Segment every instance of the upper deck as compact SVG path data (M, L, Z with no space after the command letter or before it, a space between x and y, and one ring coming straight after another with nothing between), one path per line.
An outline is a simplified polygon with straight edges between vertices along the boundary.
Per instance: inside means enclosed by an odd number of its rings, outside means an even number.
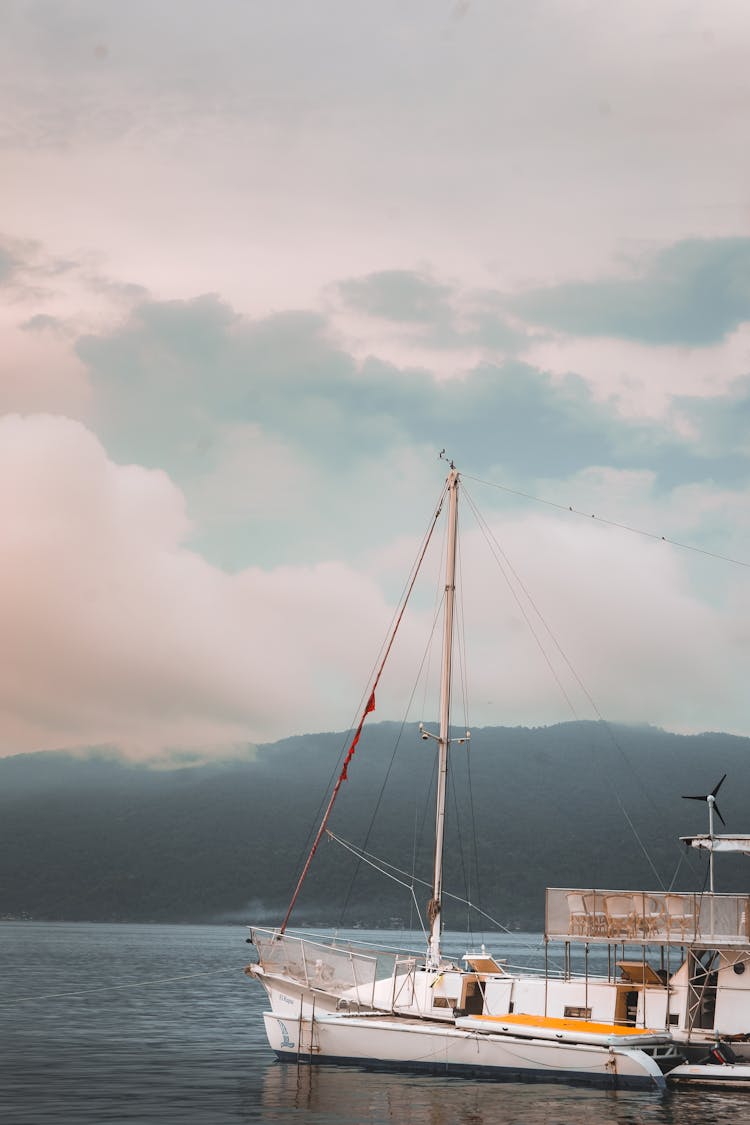
M634 942L646 944L694 945L713 948L750 946L750 895L731 894L625 891L620 890L547 888L545 935L553 940L607 944Z

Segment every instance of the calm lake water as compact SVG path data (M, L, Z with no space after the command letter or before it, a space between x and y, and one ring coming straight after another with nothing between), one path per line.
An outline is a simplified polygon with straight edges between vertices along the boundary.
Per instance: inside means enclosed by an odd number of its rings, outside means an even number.
M265 1042L261 1016L265 994L241 972L250 954L242 927L213 927L80 924L0 923L0 1118L9 1125L114 1125L131 1122L217 1125L258 1122L288 1125L519 1125L731 1125L750 1121L750 1095L695 1092L676 1094L615 1093L536 1085L502 1084L375 1073L332 1067L298 1067L275 1062ZM517 935L491 943L493 953L519 961L530 939ZM398 935L378 935L393 944Z

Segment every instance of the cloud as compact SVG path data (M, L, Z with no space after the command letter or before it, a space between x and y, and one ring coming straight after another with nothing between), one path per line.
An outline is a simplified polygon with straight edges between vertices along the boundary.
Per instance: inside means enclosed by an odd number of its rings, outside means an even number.
M0 284L7 284L14 274L16 266L16 261L8 248L0 245Z
M438 382L426 371L404 369L372 358L359 365L331 336L325 319L313 313L288 313L255 320L238 316L224 303L209 295L189 302L144 302L119 330L79 340L77 351L99 389L102 430L119 453L142 456L152 427L154 444L145 459L174 456L176 444L205 442L216 422L247 421L314 454L317 461L343 467L354 453L373 455L433 433L435 449L450 440L475 451L504 449L509 459L527 459L530 444L543 459L578 459L582 445L598 460L610 447L606 406L594 404L585 383L574 377L554 380L523 363L481 364L459 379ZM531 425L531 442L519 434Z
M391 329L391 339L400 341L402 354L407 357L414 346L435 351L448 350L463 354L465 364L490 354L505 356L517 352L527 341L526 335L510 323L506 303L500 294L489 291L473 291L460 286L439 281L422 272L411 270L389 270L349 279L338 283L335 288L348 313L355 312L366 318L374 318L386 322ZM372 326L356 322L355 332L375 340L374 353L383 357L383 336L373 335ZM346 315L337 325L345 331L347 320Z
M535 341L523 355L528 363L559 377L574 371L586 381L596 401L610 401L623 418L660 420L671 431L698 440L699 433L680 411L681 399L712 400L726 404L726 396L733 383L750 371L750 323L746 323L715 346L694 347L661 345L657 347L639 342L609 338L578 337L549 333Z
M354 308L371 315L391 320L421 323L427 322L444 321L452 316L449 300L451 293L450 287L433 281L413 271L401 270L388 270L340 282L337 288L345 301Z
M18 326L24 331L38 333L50 331L54 333L65 331L64 326L59 318L46 314L39 313L33 316Z
M598 713L610 719L631 722L645 721L686 729L708 722L722 729L743 727L746 717L738 661L747 643L737 620L747 623L748 606L733 603L711 608L692 585L685 559L671 547L596 524L532 514L494 522L495 535L534 603L520 595L539 642L532 637L520 610L487 567L465 584L465 595L473 603L467 611L475 616L474 628L466 627L467 636L480 635L479 666L476 651L470 663L473 697L487 702L484 713L499 723L549 722L568 717L594 718ZM570 708L539 649L545 651L574 710ZM547 633L548 627L575 671L575 677ZM728 584L736 596L743 589L727 569ZM467 558L471 544L462 543L462 557ZM505 565L512 586L518 583Z
M212 566L185 545L190 529L182 494L163 472L110 462L96 438L80 424L54 416L6 416L0 420L0 505L4 514L4 548L0 562L0 600L5 652L0 697L0 753L55 747L113 744L133 753L155 753L167 747L216 749L287 733L299 723L318 724L343 683L357 696L387 611L374 584L338 563L282 568L271 573L251 568L231 576ZM344 655L341 640L355 605L359 626L371 644L360 662ZM342 618L336 616L333 605L344 605Z
M740 456L746 460L746 464L750 469L750 373L736 380L724 393L710 398L682 395L675 401L674 408L687 422L697 436L707 455L718 459L723 457Z
M6 531L0 566L0 612L4 625L4 664L0 687L0 752L94 745L116 745L132 755L159 756L170 750L197 750L203 757L295 732L345 726L351 722L434 497L423 479L419 506L399 481L409 479L413 465L379 471L381 488L360 498L364 517L376 525L377 542L354 569L344 561L300 562L263 568L250 564L230 574L196 553L184 495L163 471L113 463L95 437L81 424L50 416L0 418L0 499ZM489 515L493 532L602 711L612 718L698 725L716 717L716 726L739 726L743 716L742 670L748 656L750 603L732 580L714 607L698 595L678 554L660 542L642 542L619 531L545 516ZM470 665L474 723L554 721L570 714L488 554L478 570L471 560L482 538L465 509L466 533L462 554L465 633L472 638ZM434 601L420 593L378 699L377 718L401 718L433 625ZM386 515L406 509L412 518L408 536ZM261 446L252 485L262 491L262 456L272 451ZM621 486L612 477L596 486L608 493ZM321 501L313 479L304 502ZM626 488L648 489L648 482L632 480ZM328 518L320 530L324 539L333 525ZM587 715L579 693L576 713Z
M94 388L96 427L109 451L119 459L167 469L184 490L197 525L195 542L214 560L234 569L253 559L268 565L297 558L323 559L360 552L379 538L380 528L372 507L381 511L384 467L407 480L402 468L409 464L416 493L430 472L435 474L437 450L447 444L457 457L489 447L493 459L506 438L505 463L553 455L554 429L586 431L600 454L604 451L596 420L585 422L585 388L550 387L541 375L521 368L473 373L463 381L442 385L424 371L406 370L372 359L360 364L331 338L325 319L302 311L253 320L239 316L214 296L188 302L145 302L118 329L80 340L77 350ZM537 413L536 430L545 434L539 444L520 439L519 418L527 408ZM339 518L321 520L320 497ZM539 399L552 396L540 413Z
M511 306L519 315L536 324L584 336L615 337L655 344L703 346L717 343L750 318L750 238L685 239L660 251L646 265L640 277L624 280L601 279L588 283L567 283L522 294L511 301Z
M701 436L700 412L682 400L653 418L623 417L617 397L597 394L596 379L549 372L519 361L477 362L457 378L435 380L429 372L369 358L359 363L333 335L328 320L318 313L297 311L256 319L242 316L214 295L187 301L144 301L117 328L80 339L77 349L94 389L96 429L115 458L166 469L184 491L196 525L194 542L215 561L234 570L252 559L268 565L299 558L357 557L378 539L381 526L370 514L385 466L410 466L416 495L435 464L436 453L443 446L465 471L527 486L540 479L565 479L593 465L632 470L652 469L662 490L707 479L727 483L747 479L748 461L740 446L723 450ZM318 496L339 518L321 521Z

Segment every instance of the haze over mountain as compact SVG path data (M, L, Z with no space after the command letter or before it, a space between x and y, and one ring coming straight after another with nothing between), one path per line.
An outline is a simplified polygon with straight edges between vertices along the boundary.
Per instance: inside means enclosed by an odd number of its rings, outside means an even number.
M156 770L97 752L85 757L49 752L0 760L0 916L54 920L280 922L348 735L318 734L292 738L263 747L243 761ZM473 731L470 745L453 747L448 803L446 892L470 898L501 924L538 930L543 927L545 885L624 887L702 889L706 861L677 843L677 836L706 830L706 808L680 796L708 792L726 771L719 804L730 832L748 830L750 740L716 733L682 737L649 727L610 727L602 723L568 723L546 728L486 728ZM331 821L332 831L379 858L423 879L430 879L434 790L434 743L420 741L416 727L381 722L365 729ZM293 921L330 924L417 924L411 891L365 865L352 883L357 860L337 843L321 844ZM743 889L749 877L745 861L722 858L717 866L717 890ZM467 926L467 908L447 899L443 914L450 929ZM429 895L427 886L415 884L415 898L421 909ZM493 928L473 915L472 929Z

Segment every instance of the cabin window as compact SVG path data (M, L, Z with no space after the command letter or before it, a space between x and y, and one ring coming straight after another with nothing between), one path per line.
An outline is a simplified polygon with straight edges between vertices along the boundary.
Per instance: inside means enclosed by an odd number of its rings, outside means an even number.
M564 1018L581 1019L591 1020L591 1008L587 1007L569 1006L565 1006L564 1011Z
M669 1013L669 1026L677 1026L679 1023L679 1013Z

